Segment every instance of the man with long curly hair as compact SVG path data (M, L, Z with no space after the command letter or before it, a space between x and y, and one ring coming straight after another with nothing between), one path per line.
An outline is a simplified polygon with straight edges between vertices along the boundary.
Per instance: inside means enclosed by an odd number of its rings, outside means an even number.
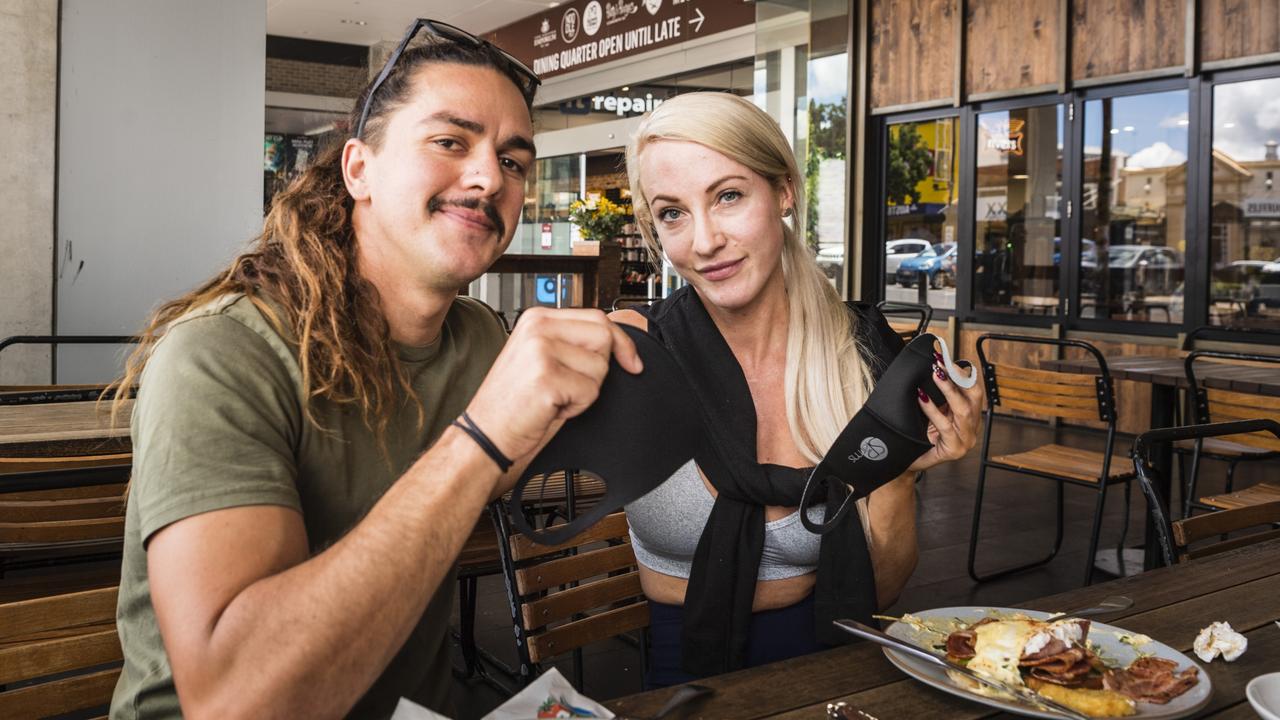
M402 695L446 713L451 675L446 638L455 560L487 502L510 487L517 473L563 422L593 402L613 354L629 372L641 370L635 347L597 310L528 311L509 339L491 309L458 293L505 251L519 220L526 177L534 162L530 105L538 79L510 56L447 25L418 20L434 41L406 51L412 31L352 112L350 140L329 150L274 202L257 243L214 279L156 311L120 383L140 386L132 417L134 471L129 492L118 621L125 658L110 717L386 717Z

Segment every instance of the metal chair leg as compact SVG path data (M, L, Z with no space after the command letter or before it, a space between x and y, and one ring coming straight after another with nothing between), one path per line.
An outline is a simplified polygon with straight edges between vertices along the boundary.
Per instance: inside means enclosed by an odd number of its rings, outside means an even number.
M1227 462L1227 468L1224 492L1229 493L1233 491L1234 478L1234 474L1237 465L1237 461L1233 460Z
M1095 556L1099 542L1107 487L1105 482L1100 482L1094 515L1094 519L1090 539L1090 545L1086 560L1086 567L1084 583L1085 586L1091 585L1094 571Z
M978 541L982 498L984 491L986 466L984 462L980 469L971 534L968 561L968 574L976 582L984 582L997 579L1046 564L1055 558L1061 547L1064 535L1064 483L1058 480L1056 493L1057 499L1055 537L1052 550L1042 558L1031 562L983 575L979 574L976 569L976 553Z
M1192 454L1189 475L1186 479L1183 502L1183 518L1190 518L1193 505L1196 499L1196 490L1200 460L1200 444L1198 440Z
M458 637L464 665L461 670L454 668L454 677L461 680L473 678L481 671L477 659L477 646L475 637L476 589L476 579L472 577L458 578L459 592L459 626Z
M1124 512L1120 536L1117 547L1118 558L1120 562L1118 566L1123 571L1124 566L1123 561L1123 553L1130 521L1131 503L1131 480L1124 480Z

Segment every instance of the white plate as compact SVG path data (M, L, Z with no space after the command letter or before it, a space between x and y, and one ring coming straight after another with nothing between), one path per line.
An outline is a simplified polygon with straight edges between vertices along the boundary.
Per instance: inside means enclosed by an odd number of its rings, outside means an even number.
M1246 686L1246 696L1253 707L1264 720L1280 720L1280 672L1275 672L1253 678Z
M1143 652L1178 662L1178 672L1192 665L1199 669L1197 684L1165 705L1140 702L1136 704L1137 713L1134 717L1146 720L1167 720L1189 716L1207 704L1212 696L1211 681L1204 669L1181 652L1159 642L1154 642L1141 648ZM912 677L945 692L1020 715L1058 720L1061 715L1010 701L979 695L954 683L942 668L885 647L884 653L894 665ZM1114 626L1093 622L1087 638L1096 645L1108 662L1126 666L1139 655L1137 649L1119 640L1117 635L1130 633ZM1003 618L1018 612L1034 619L1050 618L1051 613L1019 609L966 606L934 609L910 614L923 620L957 618L967 625L993 613ZM887 634L936 652L930 643L938 639L901 622L895 622L886 629Z

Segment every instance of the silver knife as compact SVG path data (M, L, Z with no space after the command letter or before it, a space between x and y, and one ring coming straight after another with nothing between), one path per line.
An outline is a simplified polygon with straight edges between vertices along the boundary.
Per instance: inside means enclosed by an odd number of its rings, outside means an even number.
M1075 720L1092 720L1089 717L1071 708L1048 699L1026 687L1017 687L989 677L908 642L889 635L877 629L855 621L846 619L833 621L835 625L845 631L859 637L902 652L973 679L985 685L1015 697L1027 703L1049 709Z

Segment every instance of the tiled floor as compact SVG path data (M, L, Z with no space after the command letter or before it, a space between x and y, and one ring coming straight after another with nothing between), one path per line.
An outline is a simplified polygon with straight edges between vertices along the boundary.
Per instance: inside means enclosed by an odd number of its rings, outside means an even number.
M976 449L964 460L930 471L917 487L920 558L916 571L890 614L949 605L1013 603L1078 587L1082 583L1095 495L1089 489L1069 486L1066 492L1066 526L1064 544L1057 557L1045 566L993 582L976 584L967 576L967 553L979 457ZM979 555L979 570L1010 566L1047 552L1053 540L1054 486L1051 482L992 471L988 476ZM638 650L619 641L609 641L585 649L585 693L601 700L637 692L642 685ZM480 579L477 610L477 634L479 645L511 664L516 659L511 624L501 577ZM997 424L992 444L992 454L1016 451L1054 440L1052 431L1039 425L1012 422ZM460 681L455 683L459 719L481 717L505 698L484 683ZM1123 488L1119 485L1108 491L1101 546L1114 547L1119 538L1123 506ZM1127 545L1141 544L1145 507L1140 491L1134 486ZM1074 446L1102 450L1102 435L1069 431L1064 436ZM1202 476L1201 491L1207 493L1221 487L1222 468L1209 465ZM1236 480L1240 487L1261 479L1264 467L1242 465ZM1132 438L1117 438L1117 452L1127 453ZM556 664L570 678L572 665L567 657ZM1099 573L1094 582L1108 579Z

